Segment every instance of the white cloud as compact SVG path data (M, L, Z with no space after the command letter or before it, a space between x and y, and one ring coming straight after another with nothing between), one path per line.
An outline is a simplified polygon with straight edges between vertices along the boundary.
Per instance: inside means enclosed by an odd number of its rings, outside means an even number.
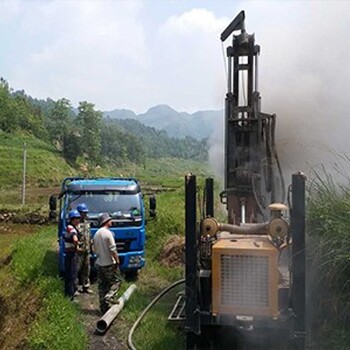
M223 58L221 54L221 45L219 39L220 33L228 22L228 18L216 18L214 14L204 9L193 9L177 17L172 16L159 28L156 49L153 53L153 59L157 64L158 70L163 73L159 76L159 82L162 87L161 98L176 108L191 111L206 108L217 108L222 106L223 95L217 93L219 86L225 86Z
M48 96L55 99L65 96L75 104L82 100L87 100L97 104L101 108L114 108L123 103L123 97L134 96L128 89L132 89L135 76L149 65L149 58L148 49L145 44L144 30L139 19L139 14L142 9L142 4L138 2L123 2L105 1L101 2L87 1L53 1L49 2L22 2L19 11L15 13L12 11L13 21L20 19L20 24L15 30L23 37L23 41L18 45L17 55L21 55L20 61L11 68L10 76L6 77L15 88L23 88L33 96L44 98ZM132 107L133 99L129 98L124 101ZM28 48L28 41L32 41L32 45Z
M157 13L157 1L48 1L0 1L0 30L6 34L2 43L2 74L14 88L23 89L36 98L69 98L75 106L79 101L86 100L95 104L99 109L128 108L140 112L155 104L166 103L179 110L193 111L199 109L222 108L226 91L226 81L220 34L233 18L219 16L205 8L191 8L191 2L187 0L188 10L178 15L166 16L162 12ZM294 169L299 167L299 154L305 154L309 162L317 162L326 158L316 156L320 143L323 149L350 151L350 146L347 133L349 116L349 105L347 93L350 87L350 48L346 36L350 29L350 2L287 2L245 1L241 3L220 2L220 8L227 6L227 15L238 13L243 8L246 13L246 26L248 33L256 33L256 43L261 45L259 80L263 112L278 114L278 137L287 168ZM155 14L152 21L146 15L151 11Z
M205 33L219 33L227 23L226 19L219 19L211 12L205 9L199 8L195 8L177 17L173 16L170 17L165 25L165 27L172 29L176 32L183 34L187 34L192 33L195 31L199 31Z

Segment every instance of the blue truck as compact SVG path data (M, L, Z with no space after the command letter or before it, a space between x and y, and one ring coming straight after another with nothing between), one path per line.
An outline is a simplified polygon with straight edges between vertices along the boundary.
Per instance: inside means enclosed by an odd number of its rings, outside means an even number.
M108 212L112 219L112 225L110 229L113 232L116 243L121 265L120 264L121 271L127 275L135 275L145 265L145 258L146 220L144 200L139 183L136 179L132 178L112 178L114 177L92 178L68 177L63 180L59 196L50 196L50 217L54 218L57 205L57 197L59 200L58 237L59 247L59 269L60 275L64 275L64 265L65 253L63 235L67 226L67 218L69 210L76 209L78 204L84 203L88 206L89 210L88 220L91 226L91 233L93 237L99 227L98 223L99 215L104 212ZM150 202L150 217L155 216L155 197L151 195ZM94 262L95 257L92 253L92 266Z

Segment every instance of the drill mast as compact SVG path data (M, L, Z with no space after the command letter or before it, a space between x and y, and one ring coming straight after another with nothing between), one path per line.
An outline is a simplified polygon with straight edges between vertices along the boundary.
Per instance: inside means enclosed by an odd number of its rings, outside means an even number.
M232 224L249 223L256 223L266 219L267 206L276 201L275 168L278 168L282 193L284 192L284 183L275 146L275 131L276 115L261 113L260 98L258 90L258 56L260 52L260 47L256 45L254 35L246 34L244 21L245 15L242 10L220 36L223 43L234 31L240 31L239 35L233 35L232 45L227 48L228 76L225 104L225 190L220 193L221 201L227 205L228 215L228 222Z

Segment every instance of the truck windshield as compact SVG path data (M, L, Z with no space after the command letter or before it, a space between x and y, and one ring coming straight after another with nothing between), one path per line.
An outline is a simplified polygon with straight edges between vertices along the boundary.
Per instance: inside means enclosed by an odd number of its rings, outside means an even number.
M88 206L89 210L89 217L93 216L103 212L107 212L111 214L116 213L121 213L125 214L132 213L136 214L141 215L141 205L140 194L125 194L117 192L103 192L105 193L97 192L87 192L82 194L74 193L69 194L68 200L70 209L75 209L79 203L84 203Z

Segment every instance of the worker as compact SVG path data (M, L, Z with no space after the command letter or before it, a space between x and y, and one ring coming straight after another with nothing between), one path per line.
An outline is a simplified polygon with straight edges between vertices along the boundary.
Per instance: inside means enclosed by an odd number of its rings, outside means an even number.
M96 262L99 294L100 310L103 314L107 311L114 302L117 293L122 283L122 279L119 267L120 263L115 241L112 233L109 229L112 224L111 218L108 213L102 213L99 218L99 224L100 228L96 233L94 237L94 248L97 258Z
M87 219L88 214L89 210L85 203L80 203L77 207L81 217L80 222L78 229L78 241L79 239L77 263L78 269L78 283L81 288L79 291L82 293L87 293L91 294L93 293L90 289L90 282L89 278L90 274L90 257L92 241L90 224Z
M80 213L75 209L70 211L68 215L69 223L63 237L65 246L65 295L73 301L76 290L75 283L77 275L77 265L76 252L77 254L79 240L78 239L78 230L77 228L80 222Z

